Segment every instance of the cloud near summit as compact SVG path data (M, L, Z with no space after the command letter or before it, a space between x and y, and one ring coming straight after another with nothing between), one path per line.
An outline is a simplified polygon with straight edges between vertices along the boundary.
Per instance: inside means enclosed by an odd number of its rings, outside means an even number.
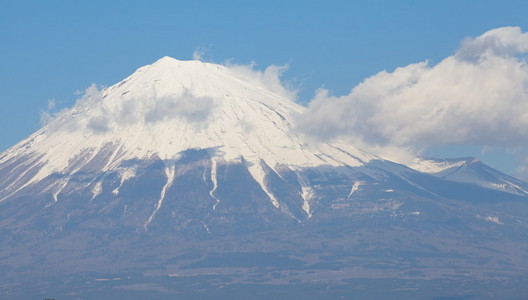
M528 68L526 57L528 50L528 33L523 33L519 27L505 27L491 30L478 37L465 39L458 50L435 65L425 61L398 68L392 72L383 71L365 80L344 96L331 96L328 90L320 89L309 105L306 113L299 121L299 129L323 140L329 140L337 138L358 142L377 147L397 146L421 149L433 146L456 144L508 147L526 146L528 139Z
M117 101L105 101L107 88L99 89L94 83L84 91L76 93L81 95L73 108L63 110L53 114L49 112L51 108L41 113L42 123L52 131L61 129L70 130L86 129L97 134L102 134L111 132L118 127L139 124L149 125L165 121L182 120L198 128L205 128L215 119L219 103L216 98L195 96L191 90L186 89L180 94L159 96L155 88L145 88L137 96L127 92L122 94ZM282 82L280 77L287 67L272 65L261 71L255 68L255 64L241 65L228 62L223 64L232 75L244 81L271 91L293 102L296 96L296 91L290 88ZM77 117L78 112L83 112L81 117Z

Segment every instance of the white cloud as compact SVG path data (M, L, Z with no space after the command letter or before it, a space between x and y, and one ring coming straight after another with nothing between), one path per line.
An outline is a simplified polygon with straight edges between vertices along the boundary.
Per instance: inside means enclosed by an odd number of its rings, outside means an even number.
M288 70L289 66L287 65L271 65L262 70L257 69L257 65L254 61L249 64L236 64L231 60L227 60L220 64L229 69L232 73L234 75L245 81L251 82L256 85L260 86L277 94L292 101L296 101L298 90L294 85L292 81L284 81L281 76ZM197 47L193 53L192 57L195 60L205 61L204 56L208 51L208 47Z
M470 61L477 61L486 57L487 56L497 56L506 57L521 54L528 52L528 35L522 33L520 27L503 27L501 28L493 29L476 38L466 38L457 52L456 57Z
M192 55L193 60L198 60L202 61L204 59L204 55L207 53L206 48L202 47L197 47L194 51Z
M254 62L248 65L244 65L234 64L228 61L223 64L230 69L235 75L244 80L271 91L283 97L292 101L295 101L298 91L293 85L280 79L283 74L288 68L288 65L279 66L275 65L270 65L263 71L256 69L256 65Z
M82 99L87 99L99 96L101 91L94 82L90 86L83 91L76 91L75 94L78 95L82 95Z
M192 92L185 90L180 94L160 96L155 89L144 89L139 95L123 94L119 101L105 101L107 89L100 89L93 83L85 91L78 91L74 94L81 95L74 107L66 109L54 114L47 112L42 113L43 125L47 126L49 130L71 130L86 129L97 134L102 134L110 132L118 127L139 124L150 124L174 120L182 120L195 126L201 128L207 127L214 118L219 102L209 97L197 97ZM226 66L233 75L274 92L293 101L297 92L284 86L279 77L288 67L271 65L263 71L254 68L254 64L248 65L238 65L226 62Z
M56 103L54 99L50 99L49 101L48 99L48 104L46 110L42 111L40 111L40 122L41 126L44 126L51 122L54 118L54 114L53 111L56 105Z
M134 124L149 124L179 119L192 124L198 127L204 127L208 125L210 120L209 118L214 112L217 106L214 99L205 97L196 97L188 92L185 92L181 95L158 97L154 94L137 99L132 97L128 98L122 98L119 102L105 103L102 91L91 95L85 94L77 103L76 108L84 113L85 118L78 120L70 119L68 124L75 124L75 128L84 127L98 134L108 132L118 127ZM94 106L93 101L99 102ZM82 108L86 105L89 109ZM69 117L73 116L70 111Z
M528 33L522 33L518 27L506 27L492 30L476 38L466 39L456 53L433 65L426 61L398 68L392 72L383 71L365 80L344 96L331 96L327 90L320 89L309 105L307 113L298 120L300 129L323 140L340 139L356 142L381 149L394 146L415 149L422 149L433 146L455 144L461 144L505 147L528 146L528 66L524 56L528 51Z
M183 95L176 97L165 97L160 99L156 99L151 107L148 107L144 117L145 122L150 123L155 123L168 120L174 118L181 118L191 123L195 123L195 126L206 125L208 117L211 115L216 106L214 99L207 97L196 97L188 93L184 93Z
M88 120L87 124L87 128L91 130L96 133L103 133L107 132L111 130L110 125L110 121L107 115L101 114L102 115L97 115L89 119Z
M83 91L76 90L74 95L81 95L73 108L64 108L59 111L54 111L56 107L56 103L54 99L48 100L48 105L46 110L40 112L40 120L41 126L46 126L50 131L63 130L67 130L71 131L76 130L84 126L97 132L102 132L106 130L106 123L102 121L107 117L103 114L83 125L77 117L80 111L87 111L87 108L95 101L100 101L102 94L100 90L94 82L90 86Z

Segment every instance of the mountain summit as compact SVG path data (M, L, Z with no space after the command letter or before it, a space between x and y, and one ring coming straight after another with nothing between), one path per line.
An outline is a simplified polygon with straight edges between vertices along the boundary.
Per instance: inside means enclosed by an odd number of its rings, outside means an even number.
M46 126L4 154L0 162L5 162L15 157L26 157L25 166L32 166L30 174L12 182L2 194L0 199L9 197L31 184L38 182L52 174L61 174L65 177L50 189L55 200L71 179L71 175L91 164L97 163L100 172L117 172L122 183L132 176L133 170L123 167L123 161L150 159L156 157L164 161L168 180L174 173L174 164L188 149L205 149L211 157L213 178L216 173L216 164L243 160L252 176L260 185L275 206L279 206L275 196L269 192L264 182L267 167L275 171L282 167L299 168L324 165L337 166L358 166L374 158L348 145L333 145L329 144L309 145L291 129L294 116L303 113L303 107L273 92L244 74L220 65L195 61L180 61L166 56L153 64L141 68L124 80L110 87L87 95L72 108L63 112ZM93 193L99 193L101 188L97 184Z
M452 284L452 289L427 285L427 291L437 291L437 297L452 297L445 291L466 291L468 286L457 286L463 273L481 294L495 277L526 280L528 247L528 184L499 172L473 159L420 159L411 167L381 159L344 143L316 143L295 130L295 120L302 116L304 108L285 97L283 90L236 68L197 61L181 61L165 56L151 65L142 67L121 82L101 90L91 89L72 108L61 111L44 127L0 155L0 289L9 298L41 298L43 290L66 299L89 295L93 298L110 298L140 290L155 293L156 298L172 299L175 293L189 299L206 290L206 295L232 297L232 289L253 297L254 283L286 287L296 291L318 287L324 287L330 297L347 295L366 278L403 279L400 298L409 298L406 292L426 280L435 279Z

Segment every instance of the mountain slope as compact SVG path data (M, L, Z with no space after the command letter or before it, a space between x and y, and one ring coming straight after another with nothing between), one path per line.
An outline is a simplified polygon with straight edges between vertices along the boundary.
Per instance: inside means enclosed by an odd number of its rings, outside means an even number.
M122 162L137 159L150 159L155 156L167 163L166 172L169 176L174 167L169 161L178 160L183 151L191 149L208 149L213 161L213 170L218 161L245 161L252 176L261 186L276 207L278 201L267 190L263 181L265 176L264 164L274 170L279 165L287 165L294 168L323 165L340 166L356 166L374 158L348 145L337 145L323 144L313 147L303 142L292 130L293 115L302 113L302 107L260 86L243 81L238 74L225 67L196 61L184 62L166 57L149 66L143 67L121 82L83 99L73 108L63 112L49 124L2 155L0 163L6 164L16 157L25 157L25 163L21 161L21 167L32 166L29 172L15 173L3 180L11 182L1 195L0 201L53 174L71 174L84 169L90 163L100 172L117 171L122 182L126 181L135 170L122 167ZM55 199L67 183L70 177L66 176L51 189ZM98 186L94 193L100 192Z

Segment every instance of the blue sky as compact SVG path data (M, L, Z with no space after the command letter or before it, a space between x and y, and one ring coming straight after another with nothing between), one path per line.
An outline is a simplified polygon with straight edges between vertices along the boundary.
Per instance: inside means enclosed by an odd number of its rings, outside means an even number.
M50 99L56 103L55 110L73 105L78 96L74 92L85 89L92 83L102 86L114 84L130 74L136 69L166 55L183 60L191 58L195 49L203 49L205 60L219 63L229 60L242 64L256 63L257 68L264 68L272 64L290 66L283 79L299 89L298 101L307 104L314 96L317 89L324 87L332 95L341 96L349 94L352 88L381 71L393 72L396 68L426 61L432 66L457 52L465 38L479 36L492 29L507 26L519 26L523 32L528 30L528 1L249 1L6 1L0 0L0 83L2 108L0 112L0 150L5 150L36 130L40 127L40 113L46 110ZM516 142L506 148L496 144L485 147L487 143L476 140L469 144L457 143L426 145L424 153L437 156L476 156L495 167L512 174L525 175L517 167L525 162L525 144Z

